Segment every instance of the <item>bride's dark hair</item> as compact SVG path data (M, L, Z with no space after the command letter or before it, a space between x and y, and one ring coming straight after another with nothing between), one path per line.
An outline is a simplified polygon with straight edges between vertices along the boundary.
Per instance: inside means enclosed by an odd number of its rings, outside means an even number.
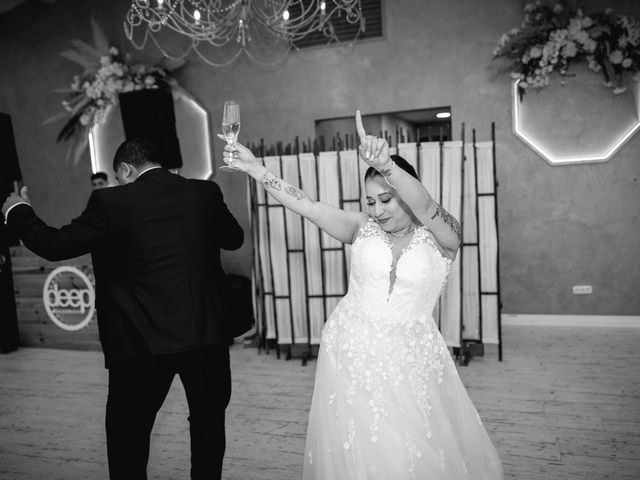
M418 176L414 167L410 164L402 157L398 155L391 155L390 158L395 163L397 167L401 168L415 178L418 179ZM366 172L364 178L365 181L381 175L377 170L372 167L369 167Z

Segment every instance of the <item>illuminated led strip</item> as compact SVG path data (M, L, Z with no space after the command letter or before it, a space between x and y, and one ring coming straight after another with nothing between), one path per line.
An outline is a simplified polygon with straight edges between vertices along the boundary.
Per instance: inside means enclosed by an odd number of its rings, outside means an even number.
M613 156L640 127L639 108L638 102L636 102L636 121L604 154L598 155L590 155L571 157L556 157L550 152L524 132L520 124L520 104L518 92L518 86L520 80L513 81L512 90L513 120L513 129L515 134L535 151L544 158L551 164L559 164L578 163L597 162L607 160Z
M90 152L92 173L96 173L99 171L97 154L96 153L95 137L92 128L88 135L88 140Z
M177 97L186 103L189 104L194 111L200 110L201 113L204 117L204 123L202 126L201 124L203 137L202 142L202 151L206 152L207 160L203 163L201 172L200 170L195 178L202 179L208 179L213 175L214 161L211 149L211 123L208 110L200 103L196 100L188 95L185 90L180 87L174 87L174 98Z

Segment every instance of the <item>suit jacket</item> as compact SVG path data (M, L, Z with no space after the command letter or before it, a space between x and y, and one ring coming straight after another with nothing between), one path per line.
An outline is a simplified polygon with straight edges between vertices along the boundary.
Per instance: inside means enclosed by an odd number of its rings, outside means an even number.
M16 229L26 246L35 253L51 261L59 261L91 252L96 284L96 303L99 331L107 368L133 356L161 354L194 349L204 345L228 341L226 310L226 284L220 258L220 249L236 250L243 244L243 231L224 203L221 191L215 182L186 179L159 168L146 172L131 184L93 191L84 212L69 224L60 228L49 227L38 218L30 206L18 205L8 213L8 226Z

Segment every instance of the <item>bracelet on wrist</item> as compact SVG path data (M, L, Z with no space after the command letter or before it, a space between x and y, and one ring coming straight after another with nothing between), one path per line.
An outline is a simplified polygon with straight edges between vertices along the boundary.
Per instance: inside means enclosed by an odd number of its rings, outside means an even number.
M388 176L383 176L383 177L385 181L389 186L395 190L396 188L396 186L391 183L388 179Z
M381 168L378 170L381 175L386 178L386 177L390 176L392 172L396 165L394 161L390 159L391 165L389 168Z

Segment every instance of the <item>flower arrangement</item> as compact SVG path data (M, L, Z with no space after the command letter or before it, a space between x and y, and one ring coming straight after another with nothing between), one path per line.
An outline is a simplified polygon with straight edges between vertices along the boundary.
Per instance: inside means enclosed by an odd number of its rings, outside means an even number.
M88 144L88 133L94 126L104 123L109 108L117 104L119 94L136 90L159 88L168 89L177 84L163 68L132 62L130 57L121 55L117 48L110 45L98 24L92 19L94 46L77 39L73 41L75 49L62 52L62 56L84 68L82 75L75 75L69 88L55 90L66 95L61 104L66 111L45 120L45 124L70 116L57 137L57 142L72 140L67 158L74 149L74 163L77 163Z
M625 88L622 83L622 74L628 72L636 82L640 79L640 25L635 19L620 15L615 15L608 9L601 13L586 16L581 9L573 9L564 1L560 1L552 7L537 1L524 6L525 16L520 28L515 28L502 36L497 47L493 53L495 58L503 57L511 60L509 67L512 78L521 80L518 85L522 96L526 88L542 88L549 84L551 72L557 72L561 78L560 82L564 84L564 77L571 76L569 69L571 64L585 61L591 70L604 73L604 86L613 88L613 93L618 94L624 92Z

